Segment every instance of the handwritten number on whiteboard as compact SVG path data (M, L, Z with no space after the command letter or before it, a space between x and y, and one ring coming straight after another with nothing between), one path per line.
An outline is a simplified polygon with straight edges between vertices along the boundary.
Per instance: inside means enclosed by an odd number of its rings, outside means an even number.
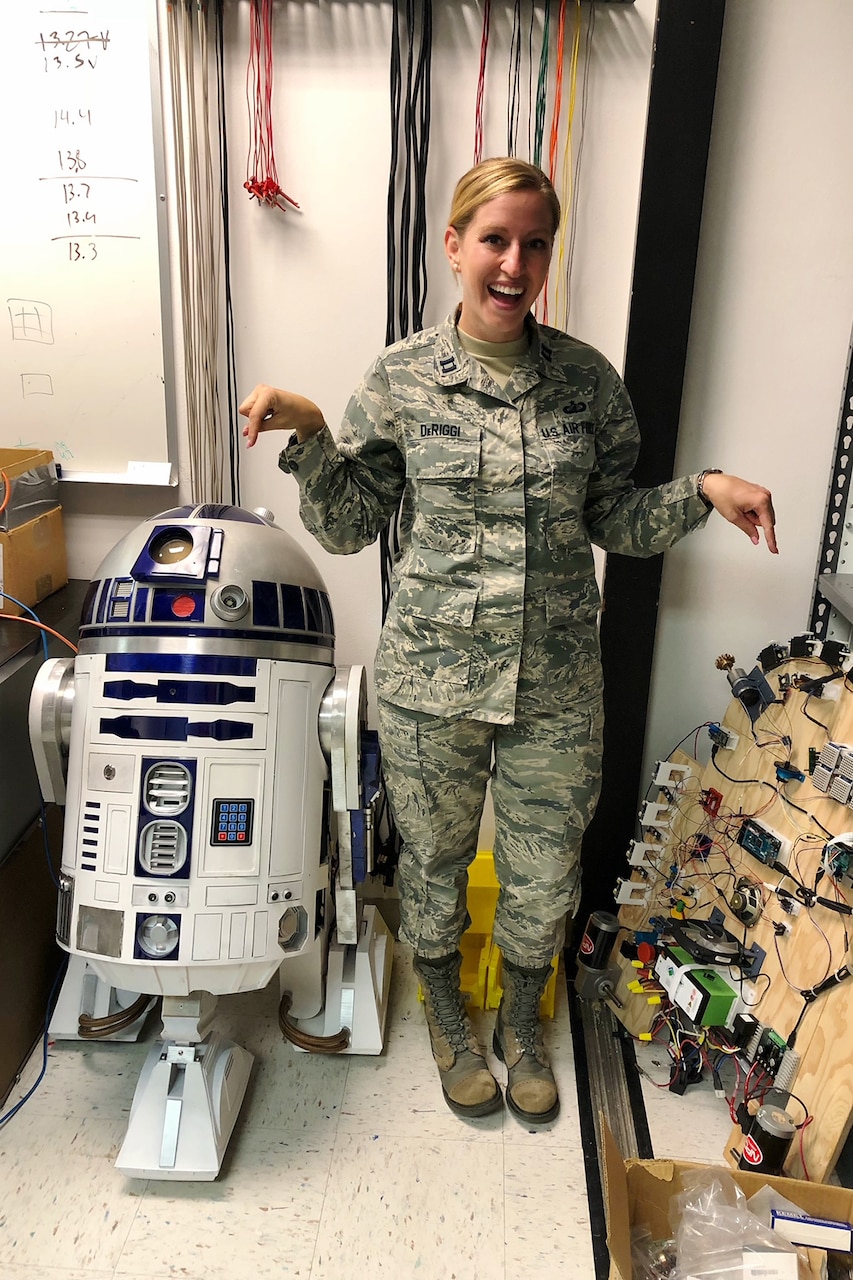
M70 149L65 152L58 151L60 170L68 171L76 174L82 172L86 167L86 162L81 156L79 147L73 154Z
M97 245L91 241L84 244L74 241L68 241L69 253L69 260L73 262L86 261L93 261L98 257Z

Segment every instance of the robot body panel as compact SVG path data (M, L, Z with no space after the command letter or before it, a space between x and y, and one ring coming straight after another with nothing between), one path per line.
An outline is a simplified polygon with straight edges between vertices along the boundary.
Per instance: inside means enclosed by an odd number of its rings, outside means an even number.
M328 771L318 738L319 710L334 667L254 658L255 675L230 678L224 691L215 676L194 678L186 703L187 685L150 676L141 663L132 689L113 678L108 652L77 656L75 705L83 714L73 720L68 771L69 797L61 871L75 885L64 947L87 958L96 973L115 987L178 995L201 989L218 995L265 986L286 955L297 954L315 935L317 894L329 885L325 864L324 795ZM295 936L281 944L280 925L284 910L300 914ZM239 710L209 707L218 697L232 701L237 690Z

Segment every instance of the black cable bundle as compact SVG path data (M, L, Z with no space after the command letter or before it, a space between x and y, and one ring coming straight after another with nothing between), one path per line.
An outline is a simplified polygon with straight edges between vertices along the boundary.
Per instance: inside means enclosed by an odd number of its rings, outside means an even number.
M391 155L387 202L387 255L386 346L422 328L427 289L426 250L426 183L430 124L432 33L432 0L393 0L390 67ZM399 512L380 536L382 588L382 616L384 621L390 601L392 568L400 549ZM401 32L405 29L407 41L405 100L403 104ZM402 175L400 169L401 149L403 156ZM398 218L398 191L401 199Z
M389 176L387 241L388 279L386 330L386 345L422 328L427 289L426 252L426 186L431 102L432 0L393 0L390 77L391 105L391 163ZM407 39L405 98L403 102L401 33L404 25ZM398 171L400 167L401 141L403 154L402 175ZM400 210L397 218L397 198L400 187ZM405 18L401 23L401 12L405 1Z
M240 483L241 431L237 408L238 403L233 305L231 281L231 256L228 145L224 67L223 0L215 0L214 7L217 40L216 45L217 109L219 134L221 201L223 228L223 253L226 336L226 349L230 498L232 503L239 506L241 502L241 487Z
M422 328L427 291L426 248L426 186L431 100L432 0L393 0L390 67L391 155L387 204L387 275L386 346ZM400 547L398 514L380 536L383 622L388 609L392 568ZM407 37L405 98L403 102L402 63L402 29Z
M507 156L517 156L521 91L520 86L522 43L522 13L521 0L514 0L513 22L508 70L507 99ZM532 11L531 13L531 31L532 29ZM533 44L531 38L528 44Z
M426 247L426 185L430 122L432 34L432 0L393 0L390 66L391 156L387 202L387 271L386 346L422 329L427 290ZM376 832L377 864L389 884L399 857L399 838L382 785L379 804L383 819ZM383 623L390 603L393 565L400 551L400 511L380 534L380 558ZM402 33L404 28L407 41L405 89L404 101L402 69Z

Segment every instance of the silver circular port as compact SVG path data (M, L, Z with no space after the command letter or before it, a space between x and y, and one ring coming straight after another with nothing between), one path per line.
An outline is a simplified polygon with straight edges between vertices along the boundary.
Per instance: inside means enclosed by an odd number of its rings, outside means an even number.
M249 597L243 588L235 584L229 584L218 587L211 597L211 608L216 615L225 621L236 621L245 616L249 607Z

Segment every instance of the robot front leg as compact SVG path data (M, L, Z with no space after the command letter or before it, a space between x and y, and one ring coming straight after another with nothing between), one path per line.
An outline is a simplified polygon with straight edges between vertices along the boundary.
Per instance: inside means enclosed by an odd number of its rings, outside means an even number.
M210 1029L216 1002L208 993L196 992L184 997L163 997L163 1039L152 1047L137 1085L125 1138L115 1166L128 1177L208 1181L216 1178L245 1093L254 1055Z
M369 904L355 903L352 890L355 937L354 942L343 942L337 929L333 938L324 937L300 956L284 961L279 971L281 1006L279 1020L283 1033L297 1048L313 1052L376 1055L382 1053L393 957L393 937L377 908Z
M359 900L358 888L373 870L374 812L380 789L378 736L367 729L366 676L362 666L340 668L325 694L320 719L320 741L330 766L336 875L326 891L326 928L332 915L335 926L314 956L284 961L280 970L282 1009L279 1021L284 1033L297 1047L312 1051L375 1055L382 1052L391 975L393 939L377 908ZM310 977L322 971L322 985L311 984ZM298 1026L288 1019L288 1001L293 1018L299 1019Z

